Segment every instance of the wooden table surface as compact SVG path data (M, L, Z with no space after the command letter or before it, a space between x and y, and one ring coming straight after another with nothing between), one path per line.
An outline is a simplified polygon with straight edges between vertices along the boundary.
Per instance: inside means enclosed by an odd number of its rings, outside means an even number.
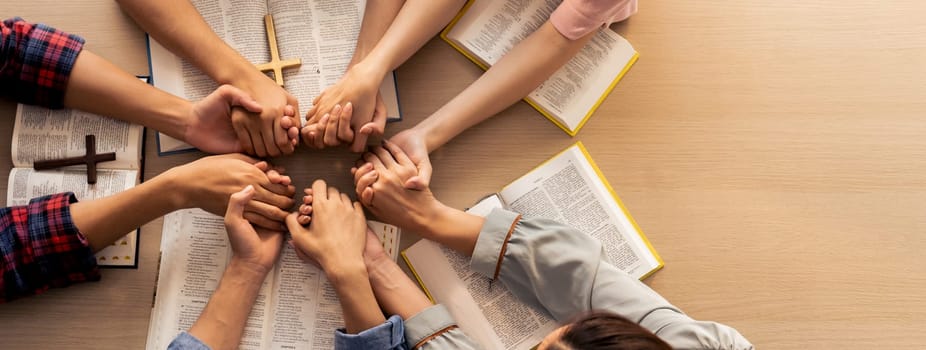
M909 348L926 343L926 257L926 22L926 3L912 0L853 2L831 0L779 1L642 1L639 14L615 28L640 51L640 59L575 139L569 137L522 102L465 133L434 154L434 192L449 204L460 208L501 187L575 141L582 140L664 260L667 266L646 282L694 318L716 320L735 327L761 349L842 349ZM74 286L0 306L0 348L141 348L145 345L162 223L160 219L142 228L139 270L103 270L103 282ZM84 35L91 49L134 74L147 75L145 36L111 1L35 1L0 3L2 17L17 15ZM482 71L440 40L433 40L397 71L404 121L389 126L389 134L414 125L479 76ZM344 151L300 152L280 160L303 186L320 176L345 189L351 184L346 171L354 157ZM150 130L146 148L146 178L200 156L195 154L158 158ZM0 102L0 144L9 144L14 103ZM9 147L0 151L0 173L7 174L11 165Z

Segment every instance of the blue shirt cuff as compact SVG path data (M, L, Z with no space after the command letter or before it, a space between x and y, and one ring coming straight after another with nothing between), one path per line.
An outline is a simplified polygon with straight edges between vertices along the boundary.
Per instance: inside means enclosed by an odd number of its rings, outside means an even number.
M211 350L209 346L204 343L194 336L186 332L181 332L169 345L167 350Z
M402 349L405 342L403 320L398 315L393 315L382 324L378 326L368 329L356 334L346 334L344 329L337 329L335 335L335 349Z

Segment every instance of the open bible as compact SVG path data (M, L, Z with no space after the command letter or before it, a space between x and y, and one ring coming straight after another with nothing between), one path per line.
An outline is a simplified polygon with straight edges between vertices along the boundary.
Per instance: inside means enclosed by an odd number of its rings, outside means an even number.
M595 33L593 38L568 62L526 97L525 101L570 135L575 136L588 119L638 58L638 54L627 40L608 28L602 28ZM516 45L543 25L562 0L495 1L485 0L469 0L461 12L442 33L441 37L457 50L484 69L488 69Z
M11 147L14 166L8 179L7 205L11 206L28 204L31 198L63 192L73 192L78 200L90 200L109 196L133 187L141 180L140 175L144 127L72 109L51 110L43 107L19 104L16 113ZM96 184L88 185L86 165L71 166L55 170L37 171L32 168L35 161L84 156L86 150L85 135L95 135L97 152L116 152L116 160L98 164ZM108 266L137 267L137 252L138 230L134 230L96 254L98 265Z
M197 209L177 211L167 215L164 220L159 269L146 349L165 349L180 332L188 330L198 318L218 284L232 253L222 217ZM249 317L239 349L333 349L334 331L343 326L341 307L336 292L321 270L300 260L291 245L285 244L279 260L264 282ZM394 226L368 220L368 225L380 239L386 251L397 257L400 231Z
M300 113L304 115L312 105L312 101L327 87L337 82L346 70L353 55L365 8L365 1L359 0L190 0L215 33L252 64L263 64L271 59L263 16L270 13L273 17L280 57L284 59L302 59L301 67L284 70L285 89L298 98ZM149 55L152 78L155 86L178 96L193 100L199 100L218 88L216 83L189 62L174 55L153 39L149 37ZM380 88L380 92L386 104L389 121L401 120L394 74L387 74ZM193 149L193 147L163 134L158 134L159 153L163 154Z
M662 267L663 263L590 157L582 144L577 143L507 186L503 190L484 199L468 210L473 215L487 216L493 208L505 208L522 214L525 218L542 217L568 224L600 240L611 263L633 276L642 280ZM432 301L445 305L456 320L463 331L487 349L530 349L542 341L543 337L559 326L546 311L535 309L522 303L501 284L492 284L489 279L470 270L469 258L429 240L422 240L402 252L403 257Z

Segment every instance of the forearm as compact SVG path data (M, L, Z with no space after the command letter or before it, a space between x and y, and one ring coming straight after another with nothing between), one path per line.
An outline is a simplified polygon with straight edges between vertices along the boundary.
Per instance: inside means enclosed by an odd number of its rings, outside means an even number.
M233 258L227 267L217 288L199 318L188 332L215 350L224 349L236 349L240 342L246 323L249 314L259 293L262 284L268 272L265 268L249 265Z
M432 240L448 247L466 256L471 256L475 246L485 219L450 207L436 201L432 208L428 210L431 216L419 218L418 227L411 228L423 237Z
M94 252L98 251L108 246L121 237L144 224L168 213L181 208L181 204L172 193L176 187L172 184L172 180L164 174L130 189L108 197L94 200L77 202L70 206L71 215L75 226L83 233Z
M366 262L370 283L379 305L387 315L398 315L405 321L432 305L429 299L392 259L384 254Z
M360 63L365 66L369 73L376 77L383 76L403 63L446 25L463 5L463 1L457 0L406 0L393 21L377 41L375 45Z
M573 57L590 39L594 33L577 40L570 40L559 33L550 22L547 22L505 55L481 77L431 116L415 126L426 135L428 150L432 152L465 130L495 115L526 96Z
M223 41L209 26L191 3L187 0L117 0L121 7L147 32L156 40L172 52L186 59L220 84L229 84L242 87L248 79L266 78L249 62Z
M165 133L178 139L183 139L186 121L192 113L192 104L188 101L152 87L91 52L83 50L76 59L64 97L65 107L82 110L145 126Z
M382 324L385 320L378 306L365 266L361 263L356 266L347 267L343 266L325 269L326 274L336 291L342 307L345 326L347 333L355 334Z
M352 66L359 62L369 54L383 36L396 17L405 0L367 0L364 15L360 32L358 36L356 48L350 64Z

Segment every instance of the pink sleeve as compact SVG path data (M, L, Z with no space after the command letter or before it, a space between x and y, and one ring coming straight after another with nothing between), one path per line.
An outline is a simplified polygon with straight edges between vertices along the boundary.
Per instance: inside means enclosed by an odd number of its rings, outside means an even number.
M637 0L564 0L551 15L550 20L555 28L563 35L572 40L580 38L591 32L611 23L621 21L637 12Z

